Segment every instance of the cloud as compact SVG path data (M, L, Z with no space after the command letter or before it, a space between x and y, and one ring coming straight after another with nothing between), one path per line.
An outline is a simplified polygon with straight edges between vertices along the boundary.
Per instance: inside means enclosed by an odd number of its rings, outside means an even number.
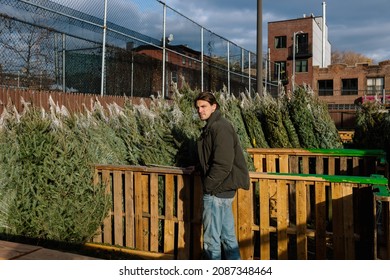
M325 2L326 21L328 26L330 43L334 49L357 52L370 57L377 61L381 60L390 59L390 51L386 51L386 46L390 45L390 39L388 35L390 20L388 13L390 2L386 0L359 1L353 0L332 0L324 1L302 0L279 0L275 1L262 0L263 33L263 51L267 44L267 26L268 22L301 18L304 14L308 15L312 13L316 16L323 16L323 2ZM216 33L252 51L256 51L257 17L257 1L249 0L244 1L220 0L209 1L205 0L194 1L166 0L167 4Z
M198 30L200 26L252 52L256 52L257 34L257 1L251 0L164 0L168 7L168 33L175 33L175 43L184 43L194 37L193 42L189 41L188 45L199 46ZM390 59L390 53L387 48L390 44L390 38L388 34L390 29L390 18L388 14L390 7L390 1L386 0L359 1L353 0L327 0L326 5L326 20L329 32L329 38L332 48L339 50L352 51L368 56L376 61ZM162 31L162 4L155 0L112 0L108 1L109 9L109 20L130 29L135 30L149 36L158 36ZM267 26L269 22L299 18L305 14L319 16L323 14L324 1L316 0L262 0L263 52L267 47ZM62 0L55 1L90 14L103 16L103 0L97 5L97 1L83 0L76 1ZM183 16L173 16L177 11Z

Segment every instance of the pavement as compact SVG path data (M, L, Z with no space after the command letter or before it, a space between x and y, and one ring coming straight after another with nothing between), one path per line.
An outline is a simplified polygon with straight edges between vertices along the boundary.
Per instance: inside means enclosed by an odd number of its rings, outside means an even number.
M49 249L43 247L26 244L12 242L0 240L0 260L99 260L95 258L62 251Z
M13 242L0 240L0 260L101 260L101 259L62 251L50 249L39 246L32 245ZM133 256L137 256L139 260L140 259L173 259L173 256L161 254L157 253L143 252L132 250L127 250L132 252ZM379 256L375 259L390 259L386 254L385 248L380 247L379 250ZM98 248L102 248L102 246L98 246Z

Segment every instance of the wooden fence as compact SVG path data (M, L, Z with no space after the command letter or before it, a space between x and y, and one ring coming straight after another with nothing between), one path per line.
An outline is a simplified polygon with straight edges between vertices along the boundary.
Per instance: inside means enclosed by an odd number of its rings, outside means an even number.
M379 174L390 180L390 171L386 153L382 150L341 149L303 149L275 148L271 149L263 148L252 148L247 151L252 157L256 171L261 172L275 172L297 174L341 175L356 176L370 176L373 174ZM389 202L390 204L389 186L384 186L385 191L375 193L375 200L374 207L378 207L379 217L377 217L381 229L379 239L374 242L375 244L382 243L381 248L385 247L384 251L390 252ZM308 202L306 212L310 215L311 207ZM271 187L271 192L275 192L275 189ZM390 257L387 252L388 259Z
M386 158L386 153L382 150L338 149L302 149L274 148L270 149L266 148L251 148L246 151L252 156L256 172L271 172L301 174L316 174L339 175L369 176L372 174L381 174L388 178L389 167Z
M239 242L242 259L375 259L377 254L374 198L372 188L373 184L387 187L388 179L381 177L365 177L274 174L250 172L251 186L249 191L239 190L233 204L237 235ZM199 177L184 169L174 168L130 166L107 166L97 165L95 176L96 183L105 182L112 197L112 209L93 242L119 246L149 252L158 252L173 259L201 259L202 247L202 227L201 223L202 203L202 189ZM307 214L308 203L314 211ZM276 192L270 191L273 186Z
M43 91L6 87L0 87L0 114L3 113L4 109L12 105L18 112L22 112L26 106L33 106L47 110L50 108L51 104L50 99L52 100L52 103L60 107L64 106L69 112L85 112L85 109L92 110L96 102L99 102L104 109L107 109L108 105L116 104L123 107L126 101L130 101L134 104L140 104L142 100L146 105L150 105L151 99L146 97L144 98L137 97L115 96L110 95L102 96L94 94L72 93L66 93L58 91Z

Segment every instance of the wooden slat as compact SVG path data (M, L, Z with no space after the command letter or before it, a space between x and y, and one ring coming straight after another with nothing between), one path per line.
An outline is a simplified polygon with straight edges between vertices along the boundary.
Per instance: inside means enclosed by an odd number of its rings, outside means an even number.
M287 155L279 155L279 165L280 171L278 172L283 173L288 173L289 171L289 156Z
M358 157L354 157L352 160L353 175L356 176L363 175L365 174L360 174L360 170L359 165L360 158Z
M288 223L287 224L288 217L287 212L288 214L288 207L287 203L288 199L288 189L285 180L280 180L276 181L274 180L270 183L270 187L273 185L277 186L277 239L278 243L277 247L278 253L278 260L288 260L288 237L287 233Z
M288 217L288 222L290 225L290 218L291 220L291 221L294 225L296 222L296 189L295 182L294 180L290 180L288 191L289 191L288 200L289 198L288 205L289 212Z
M378 240L378 236L379 232L378 227L381 221L379 221L379 223L374 224L374 242L373 246L374 252L373 256L375 260L378 259L379 252L378 247L379 243ZM373 211L372 213L374 217L375 222L376 221L378 220L377 211L377 202L375 197L374 195Z
M94 169L93 182L94 186L96 186L100 184L100 171L96 168Z
M268 155L266 156L267 162L267 168L266 172L270 172L272 173L277 172L276 169L276 160L277 156L275 155Z
M262 162L263 156L259 154L254 154L253 157L253 161L256 173L257 172L263 172L263 164Z
M332 206L331 208L332 202L331 191L330 191L326 193L327 197L326 196L326 201L328 205L327 209L327 216L332 223L332 217L333 213ZM329 175L335 175L336 173L335 161L335 157L330 157L329 160L329 166L328 171L329 169Z
M101 172L97 169L95 168L94 172L94 176L93 180L95 188L96 187L100 187L100 176ZM102 243L102 225L98 230L95 236L94 236L92 241L98 243Z
M383 235L385 247L384 245L385 250L383 258L384 259L390 260L390 222L389 224L390 218L390 204L389 197L387 197L388 200L383 202L382 207L382 217Z
M191 231L193 243L193 254L192 259L202 259L203 238L202 229L203 229L202 224L203 200L202 182L199 176L195 176L194 180L193 199L193 222Z
M114 217L113 215L114 221L114 241L115 245L123 246L123 210L123 194L122 185L123 187L122 180L122 172L120 171L114 171L113 174L113 211Z
M158 252L159 238L159 229L158 225L159 221L158 204L159 206L158 199L159 201L158 192L158 174L154 173L150 174L150 251L154 252Z
M290 155L292 156L289 156L289 173L295 173L295 174L299 173L299 157L294 155Z
M333 214L332 212L333 224L333 243L334 259L339 260L344 259L345 254L344 253L344 241L343 232L344 228L343 205L342 196L343 192L342 188L342 184L338 183L332 183L332 206Z
M315 185L315 217L316 215L315 224L315 232L316 230L315 243L316 259L321 260L326 259L326 182L316 182Z
M253 155L254 154L261 154L265 155L270 154L276 154L280 155L284 154L296 156L309 155L322 155L327 156L331 155L332 156L334 155L338 157L342 155L346 156L355 156L354 153L348 153L348 149L346 149L346 154L345 152L341 152L341 153L336 152L336 154L333 153L334 149L330 149L331 153L328 152L330 151L325 151L322 149L316 149L315 151L302 148L248 148L247 150L249 154ZM366 155L365 157L365 153L356 154L356 156L361 156L362 154L365 158L372 157L379 157L384 155L384 151L377 151L379 152L374 152Z
M296 219L297 235L296 239L297 245L297 259L302 260L307 260L308 257L307 252L307 241L306 230L307 226L306 199L306 186L304 181L297 181L296 184Z
M125 242L126 247L129 247L134 248L135 246L135 232L134 234L135 226L134 199L134 187L133 172L131 171L124 171L125 177L125 192L124 196L125 210Z
M249 260L253 259L254 255L253 246L253 242L252 225L253 219L252 199L252 187L248 190L239 189L236 196L235 203L237 206L237 216L236 223L238 228L237 237L239 244L240 249L241 259L245 260Z
M347 175L348 168L347 167L347 158L345 157L340 157L340 174L343 175Z
M303 163L303 174L309 174L313 172L310 172L310 159L315 159L315 174L323 174L323 169L322 158L317 156L316 157L304 156L302 161ZM311 213L310 194L310 189L308 186L306 189L306 196L307 200L305 204L306 206L307 219L310 219Z
M303 156L302 159L302 172L300 172L304 174L308 174L310 173L309 170L309 156Z
M353 186L350 184L344 184L342 188L343 205L344 229L343 227L344 233L344 247L345 245L344 251L345 253L344 258L350 260L355 259L355 244L354 231L353 196Z
M323 161L324 157L322 156L317 156L315 157L316 167L316 172L314 173L319 174L325 174L324 172L324 168Z
M335 165L335 158L333 157L329 157L328 164L329 164L328 169L328 174L330 175L334 175L336 174Z
M109 213L108 217L106 217L103 223L103 242L105 243L112 244L112 207L109 212ZM112 194L111 189L111 174L109 170L103 170L102 173L102 179L103 183L106 187L106 193L108 194Z
M142 250L149 251L150 249L150 220L148 217L144 217L142 213L146 213L150 215L150 203L149 199L150 195L150 173L143 173L141 177L142 195L141 197L142 201L142 209L141 207L142 212L141 217L142 217L143 239L143 245Z
M174 216L174 210L173 206L174 200L174 179L173 175L167 174L165 178L165 207L164 230L164 253L173 253L174 249L174 228L175 224L173 220Z
M177 181L178 186L177 189L178 205L177 209L178 229L178 249L177 258L180 260L186 260L190 259L190 255L191 237L190 233L191 229L190 225L191 219L190 215L191 211L190 204L191 206L190 196L191 186L190 177L179 175Z
M161 166L152 167L146 166L122 165L101 165L99 164L94 166L97 168L101 170L108 170L112 171L117 170L125 171L142 172L146 174L154 173L163 174L177 174L175 175L191 174L191 171L187 169L177 168L179 167Z
M143 242L144 230L143 222L142 207L143 186L142 185L142 176L141 172L134 172L134 191L135 197L134 195L135 213L135 248L138 249L143 250L144 248Z
M270 207L269 203L270 197L268 185L270 180L265 179L263 180L259 180L259 203L260 209L258 209L260 217L260 224L259 222L260 230L260 241L259 245L260 259L265 260L270 260L270 247L271 249L270 242L270 223L269 219L270 215Z

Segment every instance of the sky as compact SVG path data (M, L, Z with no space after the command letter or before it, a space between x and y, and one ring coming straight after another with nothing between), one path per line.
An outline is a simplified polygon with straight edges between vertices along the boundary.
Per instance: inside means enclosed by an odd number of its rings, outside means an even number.
M328 36L333 51L352 51L367 56L377 63L384 60L390 60L390 18L389 14L390 6L390 0L373 0L369 1L347 0L330 0L326 1L314 0L262 0L262 29L263 53L267 48L267 28L268 22L300 18L305 15L323 16L323 1L326 5L326 20L328 28ZM257 32L257 0L164 0L167 5L213 32L248 50L256 52Z
M388 16L390 8L390 0L372 0L368 1L350 0L262 0L262 49L264 54L267 49L267 27L270 22L300 18L306 15L323 16L323 1L326 5L326 21L328 28L328 37L333 51L347 52L351 51L365 56L372 59L376 63L386 60L390 60L390 16ZM109 7L108 17L110 21L160 41L162 32L162 3L166 3L169 7L197 24L245 49L256 53L257 33L257 0L107 0ZM179 18L167 16L171 19L168 24L170 31L176 34L174 44L189 42L190 47L198 43L193 40L199 39L199 27L193 29ZM101 17L104 13L104 0L51 0L53 1L94 16Z

